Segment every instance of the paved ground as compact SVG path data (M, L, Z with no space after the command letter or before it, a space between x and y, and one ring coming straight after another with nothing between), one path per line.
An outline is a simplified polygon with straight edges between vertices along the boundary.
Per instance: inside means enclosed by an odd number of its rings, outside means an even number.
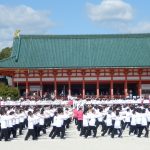
M128 136L128 134L127 132L123 133L123 138L119 138L115 137L114 139L110 138L110 136L101 137L100 134L101 133L98 133L98 137L96 139L91 137L84 139L84 137L79 137L77 130L76 130L74 125L72 124L70 129L67 131L67 135L65 140L64 140L58 138L54 139L50 139L48 136L48 134L50 131L50 129L47 130L47 135L42 135L39 139L38 141L34 141L30 140L28 141L24 141L24 138L26 131L24 131L24 135L23 136L19 136L17 139L13 140L10 142L3 142L5 141L0 142L0 149L7 150L29 150L33 149L38 150L77 150L95 150L99 149L104 150L132 150L130 149L137 150L150 150L150 138L143 138L145 137L138 138L134 136Z

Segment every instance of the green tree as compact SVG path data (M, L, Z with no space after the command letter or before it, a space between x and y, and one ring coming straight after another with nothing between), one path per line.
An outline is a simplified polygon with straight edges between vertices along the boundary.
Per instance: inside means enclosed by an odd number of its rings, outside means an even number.
M0 53L0 60L2 60L2 59L10 57L12 50L12 48L8 47L7 47L3 49L2 50Z
M2 83L0 83L0 96L4 98L11 97L12 100L17 100L19 97L19 92L18 88L12 87L10 87Z

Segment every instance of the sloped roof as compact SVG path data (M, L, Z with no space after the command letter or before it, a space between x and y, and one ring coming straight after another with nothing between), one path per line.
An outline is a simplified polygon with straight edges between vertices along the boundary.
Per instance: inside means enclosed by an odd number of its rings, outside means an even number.
M96 68L107 67L150 67L150 34L120 34L116 35L20 35L20 37L14 39L13 45L13 49L11 57L7 59L0 61L0 68L93 68L98 67Z

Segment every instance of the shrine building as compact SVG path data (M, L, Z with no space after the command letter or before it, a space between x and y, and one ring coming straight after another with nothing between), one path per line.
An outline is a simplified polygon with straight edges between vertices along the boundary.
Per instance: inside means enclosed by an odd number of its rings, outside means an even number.
M0 76L6 76L11 77L13 86L18 87L22 96L24 92L28 95L33 92L39 91L43 94L46 92L54 92L55 96L59 97L63 91L64 95L78 96L84 98L87 96L94 96L98 98L108 97L109 98L125 98L131 94L137 96L145 96L150 95L150 34L111 34L109 35L19 35L14 38L12 52L11 56L8 58L0 61Z

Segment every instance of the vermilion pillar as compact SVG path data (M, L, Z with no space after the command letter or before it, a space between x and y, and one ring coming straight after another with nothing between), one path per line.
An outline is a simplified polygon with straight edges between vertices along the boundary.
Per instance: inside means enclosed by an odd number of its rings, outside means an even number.
M68 94L71 95L71 84L70 77L69 75L68 82Z
M138 94L141 98L142 95L142 91L141 82L141 75L139 78L138 90Z
M111 70L111 75L110 88L110 93L111 99L114 98L114 93L113 84L113 80L114 70Z
M142 82L141 78L142 74L142 69L140 69L138 70L139 74L139 78L138 89L138 94L141 98L142 94Z
M40 95L42 98L43 92L43 90L42 92L43 88L42 77L42 72L40 72Z
M111 99L114 98L114 94L112 93L114 93L113 86L113 79L111 79L110 85L110 89Z
M57 97L57 83L56 79L57 75L57 70L53 70L54 80L54 93L56 99Z
M72 96L71 95L71 70L68 70L67 75L68 73L68 95Z
M57 96L57 85L56 78L56 74L54 77L54 94L56 98Z
M97 92L97 98L99 98L99 77L97 77L97 81L96 85L97 89L96 94Z
M85 80L83 76L82 87L82 97L84 100L85 96Z
M29 91L29 86L28 77L28 73L25 74L26 78L26 99L28 97Z
M127 86L127 75L125 74L124 89L124 91L125 99L128 95Z

